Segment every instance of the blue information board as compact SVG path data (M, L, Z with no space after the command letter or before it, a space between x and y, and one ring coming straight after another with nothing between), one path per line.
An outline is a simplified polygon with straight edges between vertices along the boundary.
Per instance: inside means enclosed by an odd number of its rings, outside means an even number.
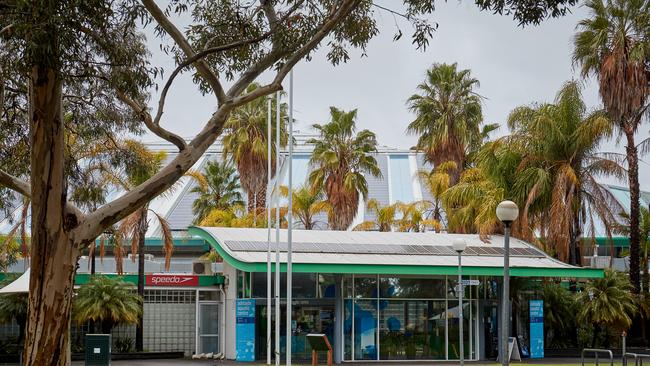
M530 300L529 304L530 314L530 358L544 358L544 309L543 300Z
M255 299L238 299L236 302L236 361L255 361Z

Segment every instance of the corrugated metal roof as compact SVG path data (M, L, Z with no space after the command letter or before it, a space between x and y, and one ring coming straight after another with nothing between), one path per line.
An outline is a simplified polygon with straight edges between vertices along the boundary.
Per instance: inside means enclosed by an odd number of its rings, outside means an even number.
M318 264L397 265L420 266L453 266L457 264L457 255L428 255L416 253L402 254L387 254L385 250L388 246L405 245L414 246L413 250L417 250L416 246L431 247L450 247L455 239L463 239L470 248L504 248L504 240L503 236L493 236L489 242L482 241L476 234L439 234L430 232L424 233L327 231L307 230L293 230L293 241L297 243L311 243L313 251L308 251L308 246L302 245L301 251L292 253L293 263ZM266 251L245 250L245 245L229 246L228 242L243 242L267 244L267 229L252 229L200 227L199 229L213 238L221 248L238 261L249 263L266 263ZM574 267L556 260L539 251L529 243L512 238L510 246L513 251L519 253L511 258L511 267L570 269ZM479 254L465 254L463 256L463 264L468 266L485 267L503 267L503 257L499 255ZM364 253L350 253L343 250L337 253L326 253L322 251L323 246L337 246L359 246L364 248ZM281 241L286 241L286 230L281 230ZM281 252L281 261L286 261L286 254ZM517 249L534 249L531 251L523 251Z

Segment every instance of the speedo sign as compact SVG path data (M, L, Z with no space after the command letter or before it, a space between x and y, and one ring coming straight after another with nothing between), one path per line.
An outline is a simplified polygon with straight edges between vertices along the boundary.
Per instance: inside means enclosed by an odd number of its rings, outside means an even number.
M186 287L199 286L199 281L198 276L192 275L159 275L156 274L152 275L146 275L146 285L153 286L165 286Z

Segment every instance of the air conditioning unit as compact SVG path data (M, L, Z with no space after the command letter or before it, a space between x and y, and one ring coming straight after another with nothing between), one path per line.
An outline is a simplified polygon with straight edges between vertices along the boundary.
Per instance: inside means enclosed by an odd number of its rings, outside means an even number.
M211 261L207 260L200 260L200 259L192 262L192 273L196 275L211 275L213 274L212 270Z

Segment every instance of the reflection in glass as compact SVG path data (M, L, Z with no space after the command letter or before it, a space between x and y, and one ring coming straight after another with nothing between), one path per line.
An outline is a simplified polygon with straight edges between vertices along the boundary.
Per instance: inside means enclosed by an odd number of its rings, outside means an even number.
M293 273L292 278L293 299L309 299L316 298L316 273ZM267 274L264 272L255 272L250 274L252 275L252 298L266 298L267 278ZM286 273L281 273L281 297L286 298ZM273 274L272 281L272 289L271 296L274 297L275 278Z
M398 301L379 300L380 314L380 359L393 360L418 359L445 359L444 349L445 345L445 301Z
M375 276L367 277L355 276L354 281L354 296L357 298L377 298L377 277Z
M427 299L434 298L445 299L445 285L444 278L421 278L399 277L382 277L380 280L380 297L385 298L406 298Z
M459 341L460 332L459 329L459 311L458 302L451 301L447 302L449 307L447 311L448 323L448 359L459 359L460 352ZM463 324L464 330L463 335L465 359L469 358L470 350L469 341L470 329L470 310L469 301L463 301Z
M334 298L336 293L336 276L331 274L318 274L318 298Z
M377 359L377 300L355 300L354 304L354 356L355 360L373 360Z
M352 360L352 328L353 324L352 317L352 308L353 300L349 299L345 299L344 302L344 324L343 322L344 337L343 341L344 345L344 360Z

